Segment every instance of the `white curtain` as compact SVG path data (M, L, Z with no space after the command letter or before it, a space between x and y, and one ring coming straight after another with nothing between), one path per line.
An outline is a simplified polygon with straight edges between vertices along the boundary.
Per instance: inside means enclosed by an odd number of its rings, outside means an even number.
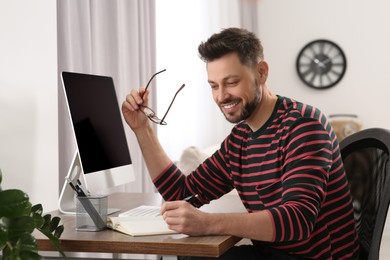
M58 52L58 72L59 135L59 170L60 176L59 190L61 191L63 183L76 148L60 78L61 71L69 71L110 76L113 78L120 105L131 88L137 88L146 84L147 80L155 71L155 0L57 0ZM124 121L125 129L136 176L136 181L120 188L121 191L140 192L153 192L155 189L147 173L138 144L132 132ZM152 105L156 100L152 95Z

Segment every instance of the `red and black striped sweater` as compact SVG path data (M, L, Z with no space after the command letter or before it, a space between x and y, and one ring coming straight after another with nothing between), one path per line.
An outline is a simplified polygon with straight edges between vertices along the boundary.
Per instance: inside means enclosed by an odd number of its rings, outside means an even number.
M272 216L275 233L273 242L267 244L290 254L313 259L357 259L358 251L357 235L355 231L352 202L336 136L328 120L321 111L313 107L278 95L278 100L272 115L262 128L253 133L245 121L237 124L223 142L219 150L206 160L193 172L186 177L173 163L153 181L165 200L177 200L191 194L199 194L198 199L192 204L200 206L220 197L235 188L248 212L255 212L261 210L268 210ZM264 242L253 241L255 244ZM260 225L254 228L262 229Z

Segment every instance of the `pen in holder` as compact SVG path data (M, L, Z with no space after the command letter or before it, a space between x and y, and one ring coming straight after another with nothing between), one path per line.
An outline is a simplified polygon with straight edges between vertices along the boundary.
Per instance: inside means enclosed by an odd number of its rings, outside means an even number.
M106 228L107 215L108 199L107 194L102 196L77 196L76 211L76 231L98 231L102 230Z

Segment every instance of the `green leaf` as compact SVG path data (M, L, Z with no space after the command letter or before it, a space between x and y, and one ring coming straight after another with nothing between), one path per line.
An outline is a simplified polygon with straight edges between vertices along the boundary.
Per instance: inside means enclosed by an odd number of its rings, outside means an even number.
M14 218L15 217L28 215L30 213L31 209L31 203L29 202L29 198L27 194L20 190L14 189L10 189L8 190L2 190L0 193L0 217Z
M11 259L9 260L19 259L23 260L24 259L39 259L43 258L38 254L38 247L35 238L30 234L24 234L14 243L12 248L8 248L5 252L3 259Z
M38 228L39 231L49 238L51 242L58 252L65 258L67 257L61 249L59 239L64 229L63 225L58 226L60 221L60 218L56 216L51 219L51 214L47 214L43 216L44 222L45 220L44 226L43 224L41 228Z
M45 219L42 217L43 209L42 205L41 204L37 204L33 206L32 205L30 216L33 218L35 227L37 228L41 228L44 224L45 223Z
M51 215L49 214L47 214L43 216L44 222L44 223L41 227L41 229L46 230L46 229L49 230L50 223L51 219Z
M8 240L8 232L9 220L7 218L3 217L4 218L0 218L0 252L4 248Z
M31 234L35 228L33 218L32 218L28 216L21 216L23 217L19 217L11 219L9 224L8 233L8 237L10 241L14 241L25 234Z
M59 224L61 219L58 217L53 217L51 221L51 223L49 228L50 232L51 232L55 231Z
M60 226L59 226L55 229L54 234L55 237L60 238L60 237L62 234L64 230L64 226L62 225Z
M17 246L20 252L34 252L38 253L38 248L36 240L31 234L25 234L21 236L17 244Z
M32 217L34 224L35 228L41 228L43 226L44 222L44 218L39 214L34 213L32 216Z
M42 215L43 212L43 208L41 204L37 204L33 206L32 206L31 210L31 214L37 214Z

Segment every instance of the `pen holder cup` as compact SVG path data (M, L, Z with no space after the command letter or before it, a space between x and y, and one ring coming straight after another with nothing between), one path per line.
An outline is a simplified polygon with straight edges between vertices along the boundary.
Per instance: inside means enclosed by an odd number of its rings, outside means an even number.
M77 197L76 210L76 231L98 231L102 230L106 228L107 215L108 199L108 195L102 196L87 196L83 197L79 196Z

